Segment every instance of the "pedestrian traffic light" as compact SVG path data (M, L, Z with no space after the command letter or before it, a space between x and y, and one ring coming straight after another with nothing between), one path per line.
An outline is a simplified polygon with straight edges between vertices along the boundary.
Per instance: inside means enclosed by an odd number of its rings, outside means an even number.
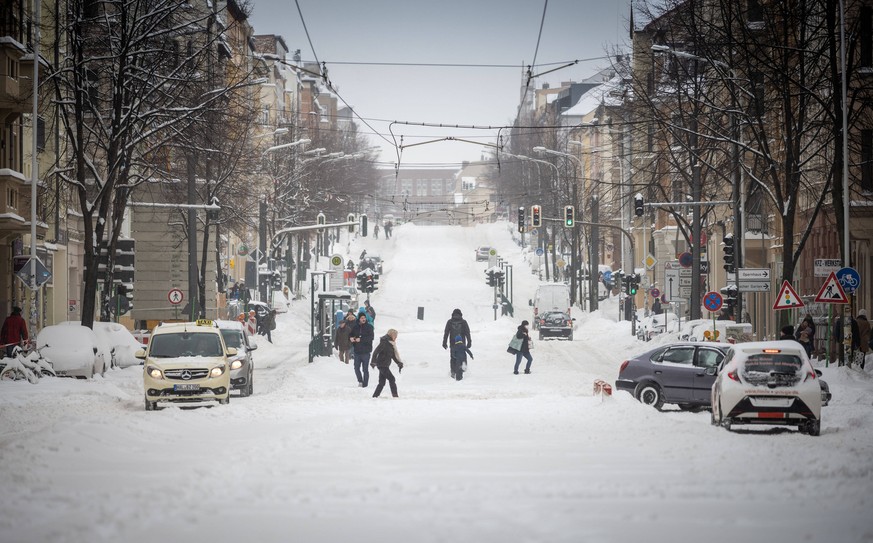
M724 248L723 247L724 255L724 269L732 274L735 270L734 249L734 240L732 235L728 235L723 238Z
M640 217L644 216L644 200L642 194L637 193L634 198L635 202L634 203L634 208L635 216Z
M531 208L531 227L536 228L541 227L542 223L541 206L539 205L532 205Z
M573 205L569 205L564 207L564 225L567 227L573 227L575 223L575 209Z
M518 210L518 231L523 233L524 229L525 218L524 213L524 207L519 207Z
M368 220L367 215L363 214L362 214L360 218L361 230L361 234L363 237L367 237L368 233Z
M355 221L355 215L351 213L347 215L347 222L354 223ZM351 223L348 227L348 232L350 233L354 233L355 231L355 225Z

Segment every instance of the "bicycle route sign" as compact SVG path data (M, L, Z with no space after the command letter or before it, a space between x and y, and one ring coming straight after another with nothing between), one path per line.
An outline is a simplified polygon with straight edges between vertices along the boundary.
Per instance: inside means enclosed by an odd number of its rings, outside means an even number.
M859 273L853 268L849 267L845 267L836 272L836 277L846 294L853 294L860 286L861 281Z

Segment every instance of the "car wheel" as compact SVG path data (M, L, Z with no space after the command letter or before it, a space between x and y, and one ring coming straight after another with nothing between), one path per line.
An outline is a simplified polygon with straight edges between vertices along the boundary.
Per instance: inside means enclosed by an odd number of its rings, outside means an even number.
M538 340L542 341L543 339L543 334L541 333L539 333L538 338Z
M722 425L727 431L731 431L732 427L732 420L727 418L722 421Z
M820 420L810 420L806 425L806 432L811 436L820 436Z
M146 396L145 401L145 410L148 411L155 411L156 409L156 402L150 402Z
M252 373L249 378L247 388L248 392L248 396L254 395L253 394L253 373Z
M230 400L230 395L228 394L226 398L222 400L219 400L219 404L222 405L228 405Z
M651 406L658 410L662 409L664 402L663 394L659 386L653 383L641 383L636 390L636 396L639 401L645 405Z

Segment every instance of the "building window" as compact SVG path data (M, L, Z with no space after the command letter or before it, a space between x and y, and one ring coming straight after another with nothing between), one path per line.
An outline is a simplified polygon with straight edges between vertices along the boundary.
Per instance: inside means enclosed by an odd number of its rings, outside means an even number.
M44 151L45 147L45 120L41 117L37 117L37 147L38 151Z
M651 120L647 125L647 130L646 149L648 153L652 153L654 148L655 124Z
M93 109L97 109L99 97L99 75L96 71L88 69L85 73L85 85L88 99Z
M9 78L18 80L19 65L18 61L10 57L7 57L7 67L6 74Z
M11 188L7 188L7 207L9 208L18 209L19 202L18 199L18 190Z
M763 22L764 18L763 9L760 0L747 0L747 4L746 17L747 23Z
M865 192L873 192L873 129L861 130L861 150L860 161L861 169L861 189Z
M860 44L860 67L869 68L873 67L873 7L869 6L863 6L860 11L860 34L859 38Z
M84 17L89 19L97 17L99 14L99 6L100 0L85 0L83 9Z

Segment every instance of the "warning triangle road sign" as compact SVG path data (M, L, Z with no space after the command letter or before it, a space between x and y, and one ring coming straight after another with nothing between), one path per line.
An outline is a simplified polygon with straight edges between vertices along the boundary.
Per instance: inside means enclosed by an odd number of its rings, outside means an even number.
M803 307L804 304L791 285L787 280L784 280L773 307L774 310L780 310Z
M849 302L844 290L837 278L835 272L831 272L819 291L815 299L815 302L819 302L837 304L848 304Z

